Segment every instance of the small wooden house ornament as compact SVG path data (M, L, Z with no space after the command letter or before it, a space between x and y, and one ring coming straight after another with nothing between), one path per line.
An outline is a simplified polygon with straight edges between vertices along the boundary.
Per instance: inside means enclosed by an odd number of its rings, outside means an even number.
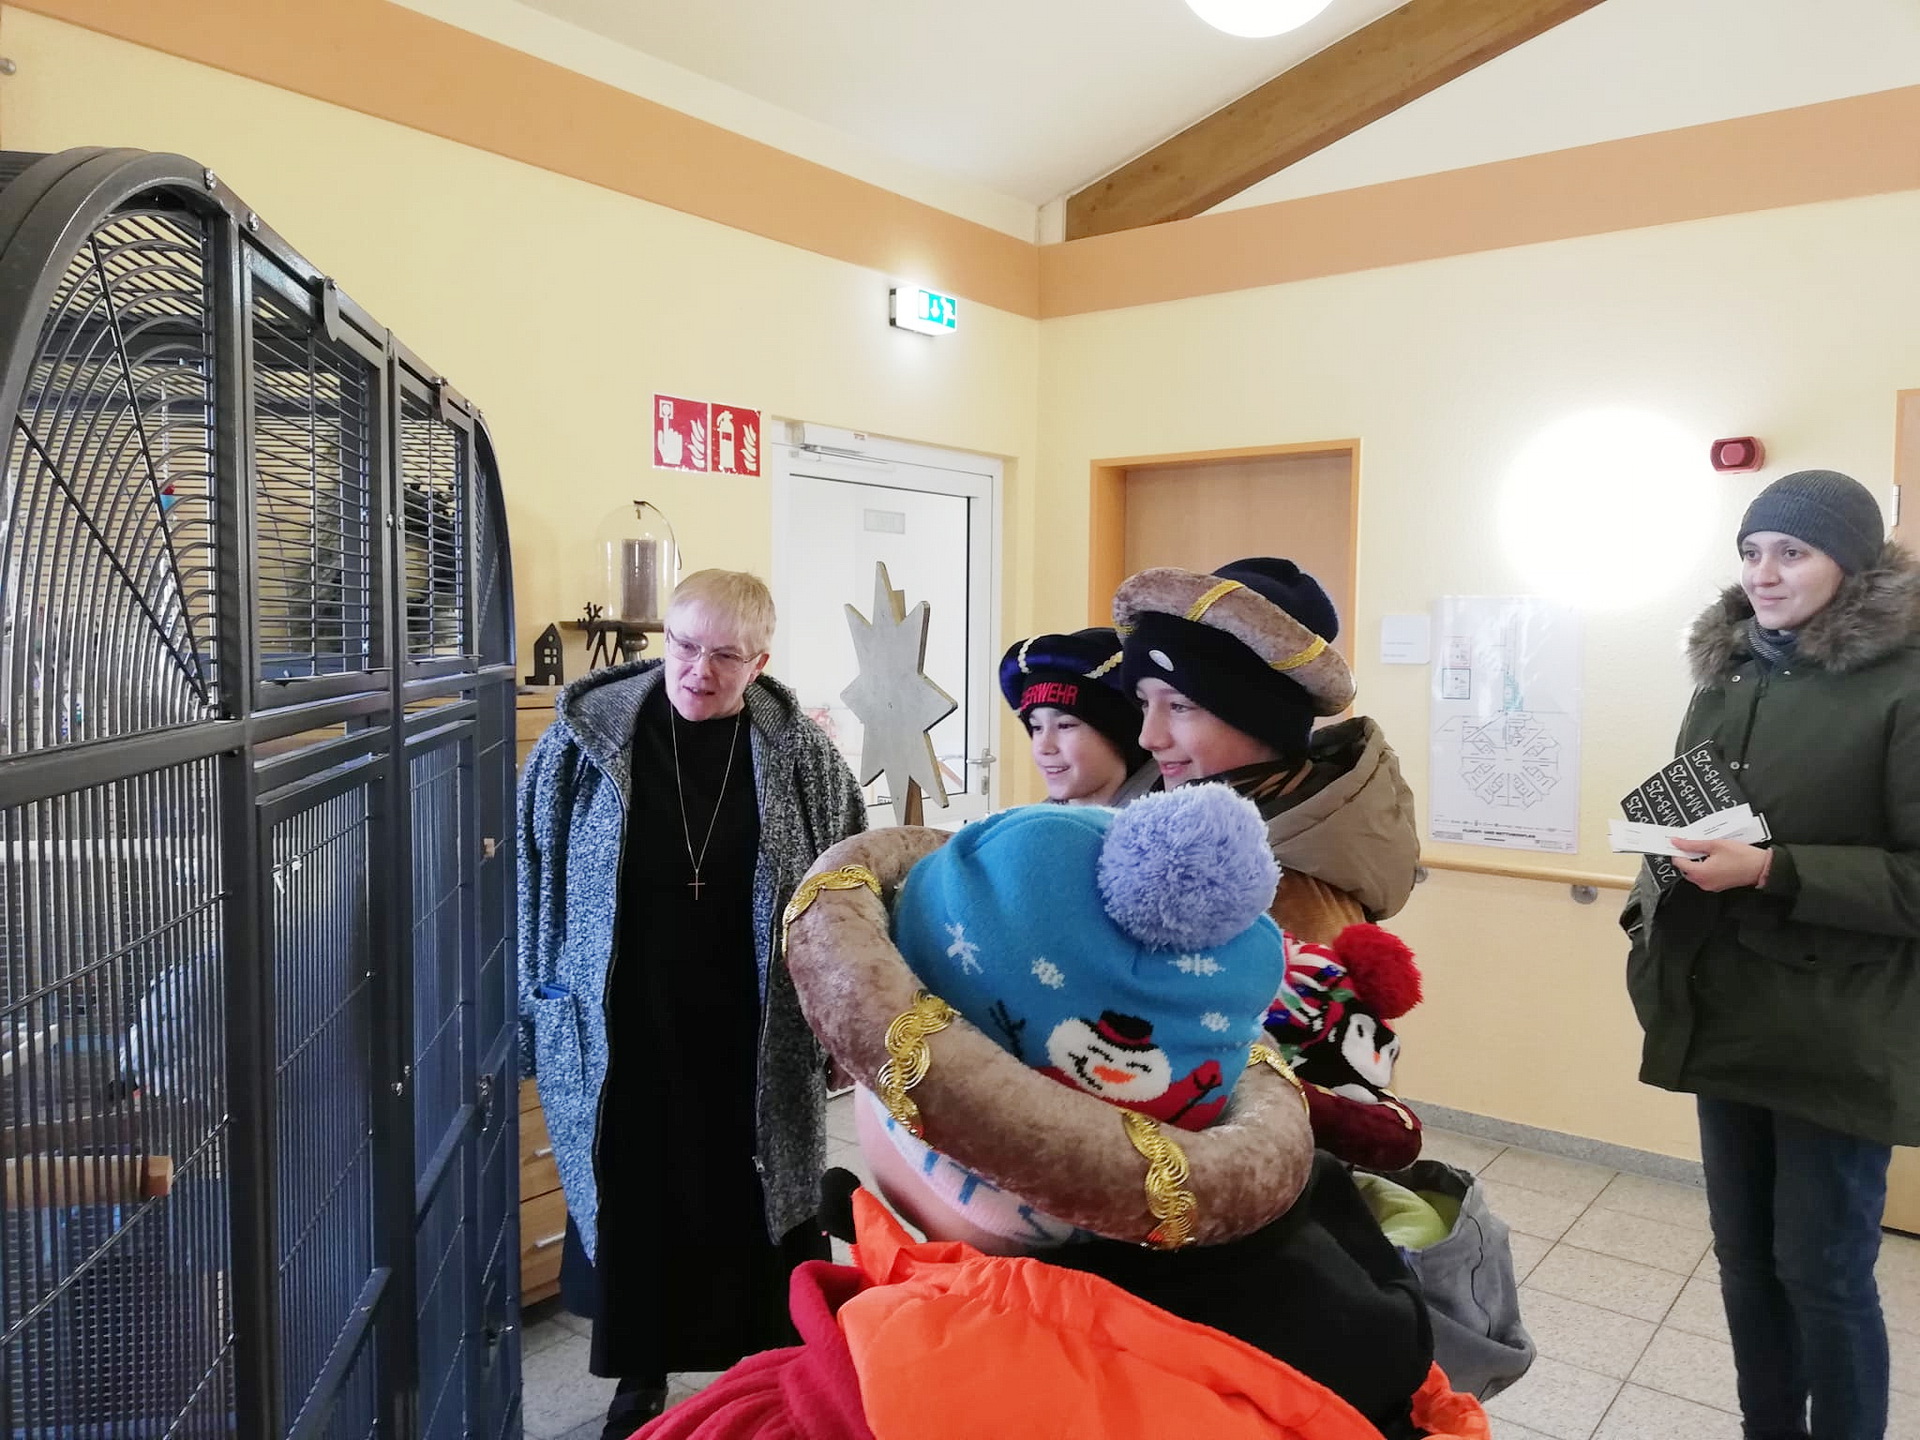
M550 624L537 638L534 647L534 672L526 677L526 683L531 686L558 686L564 683L563 668L563 643L557 624Z

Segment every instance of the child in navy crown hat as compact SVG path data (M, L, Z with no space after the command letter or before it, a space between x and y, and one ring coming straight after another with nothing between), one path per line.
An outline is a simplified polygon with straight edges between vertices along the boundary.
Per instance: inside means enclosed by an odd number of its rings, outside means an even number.
M1141 710L1121 681L1122 646L1112 628L1092 627L1068 634L1043 634L1016 643L1004 654L1000 667L1001 693L1028 730L1033 761L1041 774L1051 800L1064 804L1094 805L1115 803L1132 777L1151 768L1139 743Z

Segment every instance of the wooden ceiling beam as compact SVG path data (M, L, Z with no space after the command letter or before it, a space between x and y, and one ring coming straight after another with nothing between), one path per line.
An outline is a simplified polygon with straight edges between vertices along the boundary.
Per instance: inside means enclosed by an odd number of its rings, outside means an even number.
M1594 7L1602 0L1412 0L1288 70L1069 198L1066 215L1066 239L1086 238L1194 216L1520 44Z

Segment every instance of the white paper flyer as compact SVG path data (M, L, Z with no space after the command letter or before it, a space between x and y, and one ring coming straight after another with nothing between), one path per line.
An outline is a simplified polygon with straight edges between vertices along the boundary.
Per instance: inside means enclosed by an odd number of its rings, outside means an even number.
M1578 850L1582 647L1581 617L1573 608L1533 597L1445 597L1438 604L1433 662L1429 834L1436 841L1571 854Z

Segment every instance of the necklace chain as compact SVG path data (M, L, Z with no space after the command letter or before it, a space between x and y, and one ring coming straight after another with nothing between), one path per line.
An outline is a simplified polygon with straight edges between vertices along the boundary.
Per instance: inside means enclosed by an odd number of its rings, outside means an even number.
M698 857L694 854L685 802L677 735L677 712L669 701L670 734L672 738L677 796L683 824L683 838L693 877L690 886L697 901L704 885L699 876L716 827L719 814L724 805L730 775L739 736L745 717L743 709L730 740L727 761L713 814Z

